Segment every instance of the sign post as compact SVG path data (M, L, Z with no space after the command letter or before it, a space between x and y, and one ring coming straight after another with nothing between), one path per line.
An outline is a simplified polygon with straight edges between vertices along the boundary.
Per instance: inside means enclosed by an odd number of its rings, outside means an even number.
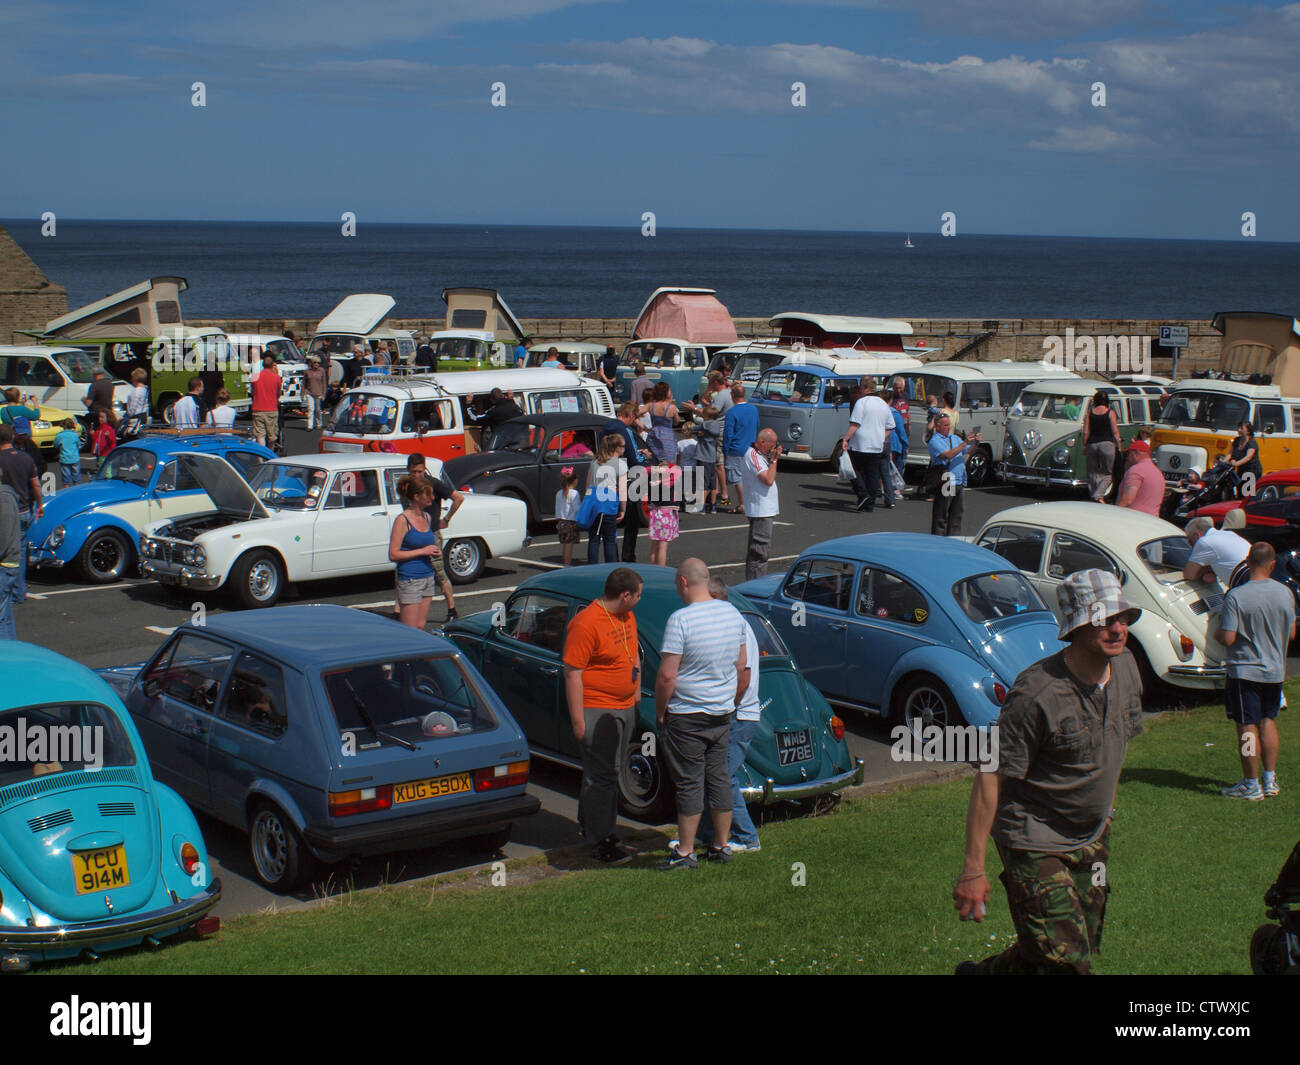
M1188 326L1170 326L1166 325L1159 327L1158 345L1164 347L1173 349L1171 378L1177 379L1177 368L1180 351L1188 345Z

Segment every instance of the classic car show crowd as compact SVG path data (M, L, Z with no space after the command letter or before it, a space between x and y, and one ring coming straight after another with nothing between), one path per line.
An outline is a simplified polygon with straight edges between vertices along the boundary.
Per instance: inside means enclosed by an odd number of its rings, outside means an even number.
M425 342L413 358L359 340L343 373L327 346L304 353L301 389L286 407L281 361L268 352L248 380L250 432L239 431L229 391L195 375L158 427L144 373L133 375L127 414L119 426L111 385L86 393L86 420L64 419L44 450L33 443L34 397L11 389L0 415L0 637L16 641L29 572L71 572L80 581L108 584L136 571L178 593L227 596L243 609L181 626L140 666L94 673L67 662L69 690L49 715L71 724L102 706L120 743L103 803L154 802L176 825L177 854L149 862L131 837L94 848L95 860L138 920L117 928L102 914L84 942L110 948L199 926L218 895L190 807L246 833L257 877L279 892L298 887L320 863L468 838L499 844L538 804L526 794L530 755L582 766L579 822L595 863L622 866L638 854L615 830L620 810L650 821L676 817L663 871L725 863L762 845L751 808L833 794L864 777L844 743L843 709L894 719L911 730L997 728L998 769L976 773L954 899L960 918L982 920L989 895L985 844L994 838L1018 939L1015 947L958 972L1091 972L1107 899L1090 872L1107 859L1115 793L1128 742L1156 691L1222 690L1238 735L1242 777L1222 794L1251 802L1279 794L1277 716L1298 603L1289 559L1278 536L1251 537L1243 516L1265 476L1250 420L1239 420L1218 498L1166 474L1153 460L1150 431L1121 421L1105 389L1060 405L1085 463L1088 501L1056 499L1003 510L963 537L964 493L992 478L994 448L955 391L918 391L915 373L824 377L784 363L747 382L707 369L690 401L608 349L581 388L554 348L534 371L527 344L514 351L521 365L481 392L419 392L437 357ZM779 485L799 440L768 410L822 404L836 417L832 454L846 511L913 506L918 532L863 532L806 547L782 573L767 573L780 518L816 520L781 508ZM491 611L460 615L454 591L554 522L561 562L522 582ZM701 557L671 557L685 523L721 512L745 517L745 581L729 588ZM275 606L289 585L392 572L395 619L320 605ZM0 927L4 951L27 960L73 955L82 947ZM290 408L323 436L318 453L284 455L282 424ZM0 772L0 818L12 782L86 771L51 759ZM42 924L76 924L89 910L48 904ZM48 696L10 691L0 721ZM640 531L647 531L650 566L637 564ZM69 799L69 817L93 821L89 807ZM1008 428L1003 456L1023 447ZM446 613L428 632L435 598ZM573 559L585 531L586 566Z

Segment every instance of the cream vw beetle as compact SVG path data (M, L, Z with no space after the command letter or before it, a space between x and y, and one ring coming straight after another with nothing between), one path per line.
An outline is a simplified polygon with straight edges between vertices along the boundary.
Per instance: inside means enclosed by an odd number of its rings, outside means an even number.
M1212 636L1224 590L1216 583L1190 583L1181 578L1190 550L1181 528L1146 513L1092 502L1066 501L1026 505L1003 510L988 520L974 540L1005 558L1022 571L1060 618L1057 588L1068 574L1097 567L1113 572L1122 582L1124 596L1144 613L1130 629L1129 647L1134 653L1147 686L1153 678L1175 686L1205 690L1224 687L1223 648Z
M266 463L246 483L228 463L215 456L188 452L179 456L217 505L216 513L194 514L146 526L139 539L142 574L176 587L207 591L227 588L242 607L270 607L280 598L286 583L394 570L387 551L393 522L401 508L396 487L406 468L407 456L386 454L332 454L289 457ZM479 575L488 557L519 550L526 542L527 507L520 499L469 494L444 533L444 564L451 581L464 584ZM429 459L430 475L441 476L441 462Z

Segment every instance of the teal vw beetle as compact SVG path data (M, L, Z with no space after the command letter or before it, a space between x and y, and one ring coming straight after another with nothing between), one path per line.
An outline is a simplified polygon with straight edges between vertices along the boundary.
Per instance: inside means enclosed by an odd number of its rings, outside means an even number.
M192 813L174 791L154 781L141 740L122 703L108 683L77 663L32 644L5 641L0 647L0 673L7 679L0 700L0 971L23 971L32 963L147 944L190 930L202 935L216 930L220 919L206 915L220 898L220 882L213 879L202 837Z
M520 584L500 608L475 614L447 625L444 634L461 647L495 690L525 733L532 753L571 766L581 766L581 751L571 732L563 679L562 654L568 620L602 594L605 580L614 565L595 565L543 573ZM754 629L761 655L759 689L762 717L739 777L746 802L764 804L813 798L863 781L863 761L852 759L844 740L844 726L821 694L805 680L776 630L748 601L733 593L730 599ZM619 768L620 805L630 816L657 823L671 811L671 789L649 736L656 732L654 686L665 625L670 614L683 605L675 589L674 570L661 566L633 565L643 581L642 596L635 611L643 658L640 725Z

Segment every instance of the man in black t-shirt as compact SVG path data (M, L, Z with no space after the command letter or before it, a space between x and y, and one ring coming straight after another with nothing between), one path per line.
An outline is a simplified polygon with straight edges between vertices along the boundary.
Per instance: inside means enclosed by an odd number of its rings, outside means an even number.
M15 576L13 598L15 602L25 602L27 555L27 532L31 524L43 516L44 510L38 470L30 455L14 448L14 431L12 425L0 425L0 482L12 489L17 500L21 541L21 560Z
M440 554L431 558L436 579L447 603L447 621L457 618L452 588L444 567L443 540L441 530L448 527L453 516L465 500L465 495L456 489L444 472L437 478L429 476L425 457L417 452L408 457L407 474L414 477L423 477L432 484L434 496L433 503L427 510L430 520L430 526L435 532ZM452 505L444 518L442 514L443 502L450 500Z

